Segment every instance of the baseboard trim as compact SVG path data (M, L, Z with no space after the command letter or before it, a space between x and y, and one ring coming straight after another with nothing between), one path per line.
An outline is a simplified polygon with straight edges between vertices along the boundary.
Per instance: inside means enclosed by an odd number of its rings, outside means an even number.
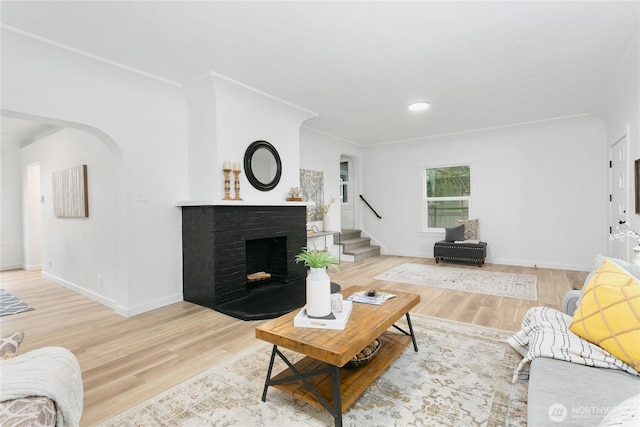
M116 313L125 317L130 317L160 308L174 303L183 301L183 294L176 294L132 307L126 307L119 304L115 301L63 279L46 272L42 272L41 275L46 278L92 300L100 303L114 310Z
M26 270L23 264L14 264L12 265L3 265L0 267L0 271L20 270Z
M50 280L64 287L82 295L90 299L100 303L110 308L115 310L116 306L117 306L116 301L105 297L92 291L86 289L73 283L58 277L49 273L42 271L41 276Z
M523 261L518 260L500 259L502 258L493 259L487 258L486 262L491 263L505 265L510 265L522 267L544 268L549 269L567 270L578 271L584 271L588 272L592 270L592 266L584 266L572 264L551 263L547 262Z
M493 258L489 256L485 259L485 263L490 264L510 265L514 266L525 267L555 269L561 270L584 271L588 272L592 270L592 266L590 265L586 266L573 264L569 264L525 261L499 258ZM411 257L422 258L433 258L433 255L426 255L422 253L417 254L413 253L398 251L380 251L384 255Z
M152 301L147 303L138 305L133 307L125 307L121 305L117 305L114 309L116 313L126 317L130 317L150 311L172 304L183 301L183 294L177 294Z

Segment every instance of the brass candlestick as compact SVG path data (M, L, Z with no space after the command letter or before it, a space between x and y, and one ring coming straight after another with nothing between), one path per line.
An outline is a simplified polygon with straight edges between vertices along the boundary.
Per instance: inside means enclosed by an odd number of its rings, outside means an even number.
M239 201L243 200L240 196L240 183L239 176L241 171L239 170L234 170L235 180L234 184L235 190L235 198L232 200L237 200Z
M223 169L223 170L225 177L224 189L225 191L225 196L223 200L232 200L230 196L230 175L231 169Z

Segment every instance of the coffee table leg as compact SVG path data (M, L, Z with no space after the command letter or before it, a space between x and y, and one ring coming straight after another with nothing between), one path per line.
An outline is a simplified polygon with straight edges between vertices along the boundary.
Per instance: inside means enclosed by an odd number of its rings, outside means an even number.
M269 386L273 367L277 348L276 344L275 346L274 344L273 348L269 366L266 378L262 397L262 401L266 403L266 397L267 391Z
M332 365L332 378L333 410L332 414L334 417L334 423L335 427L342 427L342 406L341 399L340 380L340 376L339 367Z
M409 313L407 311L406 316L406 318L409 329L409 333L400 327L394 324L393 327L404 334L407 335L411 336L415 352L418 352L418 349L414 331L411 322Z
M335 427L342 427L342 409L340 383L340 369L338 366L326 364L329 367L303 373L297 370L295 366L277 349L277 345L274 345L271 356L264 387L261 401L266 402L267 391L269 386L296 380L302 381L307 388L313 393L316 398L334 418ZM325 374L330 372L332 380L333 408L309 382L306 377L316 375ZM293 374L292 376L271 381L271 376L276 354L287 364Z
M416 340L415 336L410 317L409 312L407 312L406 315L406 317L412 340L415 352L418 352L418 349Z

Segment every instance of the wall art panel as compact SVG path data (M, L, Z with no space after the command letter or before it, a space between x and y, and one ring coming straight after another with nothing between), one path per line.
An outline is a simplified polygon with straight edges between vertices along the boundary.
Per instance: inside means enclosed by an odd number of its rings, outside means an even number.
M54 216L61 218L80 218L89 216L88 201L87 170L87 165L82 165L57 171L52 173L53 197L53 206Z

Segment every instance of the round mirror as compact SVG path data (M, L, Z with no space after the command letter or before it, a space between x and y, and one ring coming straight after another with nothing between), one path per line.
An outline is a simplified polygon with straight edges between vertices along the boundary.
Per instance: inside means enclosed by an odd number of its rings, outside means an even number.
M253 187L261 191L268 191L276 187L281 177L282 170L281 161L277 151L269 142L260 140L254 142L247 148L244 158L244 168L248 179Z

